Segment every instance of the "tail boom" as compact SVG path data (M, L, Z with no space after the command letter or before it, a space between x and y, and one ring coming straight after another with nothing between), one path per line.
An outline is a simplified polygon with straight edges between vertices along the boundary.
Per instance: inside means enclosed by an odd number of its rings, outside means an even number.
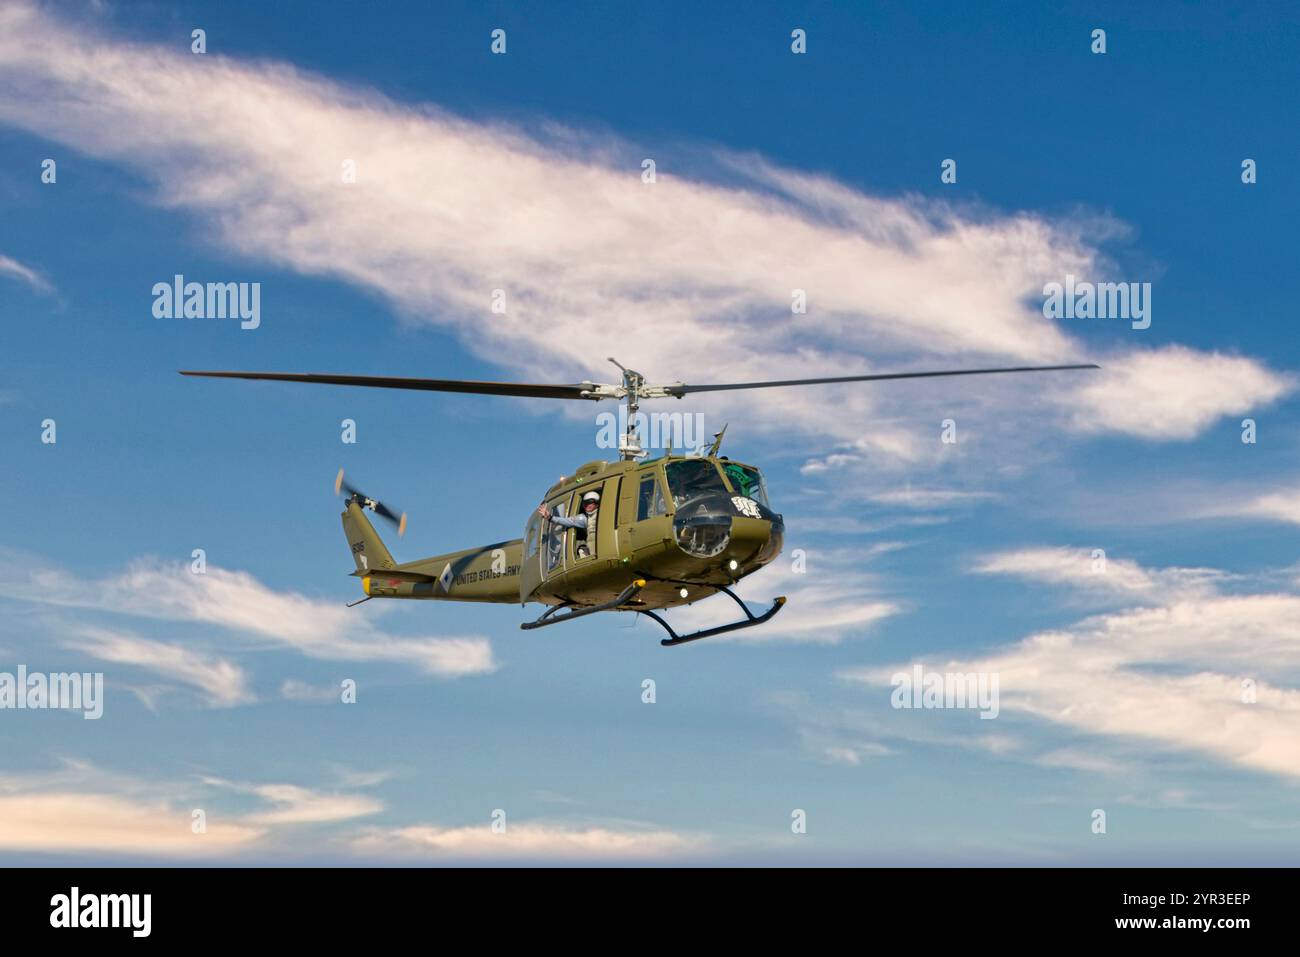
M350 502L342 516L343 525L357 568L352 574L362 580L363 589L368 597L403 598L520 604L519 574L523 549L523 539L506 541L400 564L396 563L357 502Z

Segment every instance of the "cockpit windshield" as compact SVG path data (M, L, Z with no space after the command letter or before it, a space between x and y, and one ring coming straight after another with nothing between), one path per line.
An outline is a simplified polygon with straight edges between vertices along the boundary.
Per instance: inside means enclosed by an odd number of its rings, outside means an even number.
M728 462L722 467L735 491L739 494L755 500L765 507L770 507L767 496L764 479L758 469L736 463Z
M673 498L674 510L686 502L711 493L727 493L726 486L713 463L704 459L689 459L670 462L666 468L667 481Z

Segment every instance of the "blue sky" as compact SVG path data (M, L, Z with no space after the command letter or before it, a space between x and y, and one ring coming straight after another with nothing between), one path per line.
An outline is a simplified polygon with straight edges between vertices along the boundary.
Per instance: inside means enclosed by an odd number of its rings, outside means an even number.
M945 5L669 6L428 4L15 4L0 8L0 313L6 325L0 404L1 491L10 506L0 541L0 669L104 671L105 715L0 710L0 856L11 861L589 862L1294 864L1300 844L1300 585L1294 257L1297 19L1277 9L1007 5L992 14ZM515 536L554 478L597 456L595 406L180 379L178 368L236 368L569 382L613 379L610 354L659 381L705 381L1096 360L1101 373L728 394L661 407L730 424L724 450L761 466L788 528L785 555L740 588L755 603L788 593L790 606L765 628L668 651L652 623L608 615L538 632L518 631L530 608L370 602L361 607L330 484L337 469L412 514L400 561ZM1000 675L1000 715L891 709L889 675L914 665ZM154 318L151 288L179 273L194 281L261 282L262 324ZM1152 322L1043 318L1042 285L1066 276L1152 284ZM722 621L731 611L706 601L677 620ZM790 314L790 289L807 290L808 314ZM492 29L506 30L507 54L489 52ZM807 30L807 54L790 52L792 29ZM1090 53L1092 29L1106 29L1107 53ZM357 421L356 445L340 442L342 419ZM190 833L193 808L207 812L207 834ZM207 574L189 573L193 549L206 551ZM357 681L357 703L338 702L343 680ZM792 810L807 811L807 834L791 834ZM192 29L206 30L207 53L190 52Z

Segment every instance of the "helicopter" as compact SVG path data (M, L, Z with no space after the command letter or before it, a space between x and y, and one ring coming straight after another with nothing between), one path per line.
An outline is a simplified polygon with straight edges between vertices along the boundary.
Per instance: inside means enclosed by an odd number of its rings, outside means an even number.
M527 521L523 537L398 564L365 514L367 510L405 532L406 515L354 488L341 469L335 480L335 495L346 495L341 521L365 596L348 607L381 598L548 605L542 615L519 626L528 631L607 611L636 612L658 622L668 633L660 645L675 646L771 621L787 601L783 595L756 616L730 588L774 560L781 553L785 531L784 517L773 510L762 471L755 466L719 454L725 426L701 455L668 454L647 462L635 423L640 401L709 392L937 377L1092 369L1101 367L1087 364L907 372L721 384L649 383L643 375L610 359L622 372L622 383L542 384L351 375L226 371L179 371L186 376L264 380L470 394L595 401L623 400L629 430L621 435L618 461L589 461L545 490L540 507ZM681 636L657 612L720 594L730 596L746 617Z

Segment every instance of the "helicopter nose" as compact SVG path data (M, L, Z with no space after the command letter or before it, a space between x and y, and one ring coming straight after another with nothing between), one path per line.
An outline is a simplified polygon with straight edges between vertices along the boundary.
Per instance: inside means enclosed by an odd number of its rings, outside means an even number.
M781 551L784 534L784 526L780 516L770 512L762 517L746 515L731 515L727 542L714 553L721 561L727 574L738 577L751 573L774 559Z
M772 561L781 552L784 535L784 526L780 515L772 514L763 518L739 517L733 518L731 552L735 561L748 570L754 570Z
M753 560L755 564L766 565L778 556L783 548L784 530L784 524L781 516L775 514L768 521L768 531L767 542Z
M685 553L695 558L721 562L731 574L747 574L773 559L780 551L783 539L783 523L780 516L750 499L730 498L726 496L710 496L694 500L678 510L673 523L677 545Z

